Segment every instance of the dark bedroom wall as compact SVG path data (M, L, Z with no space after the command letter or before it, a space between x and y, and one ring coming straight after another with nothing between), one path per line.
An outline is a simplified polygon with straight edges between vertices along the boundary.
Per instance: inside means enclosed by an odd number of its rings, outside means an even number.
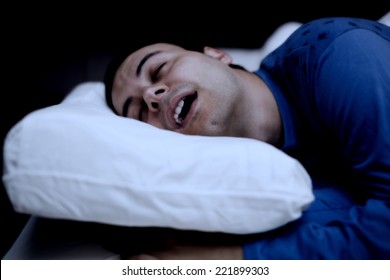
M108 59L115 53L131 46L136 46L150 42L163 41L181 44L186 47L200 48L204 45L224 47L259 48L273 31L280 25L289 21L305 22L319 17L336 16L344 16L361 17L376 20L388 12L390 8L381 1L349 6L343 8L316 1L311 5L300 5L296 2L290 4L258 2L240 7L235 3L231 5L224 3L211 8L209 3L187 2L169 8L162 2L157 6L149 2L144 5L131 5L135 2L125 3L123 7L104 3L99 6L83 7L66 2L62 4L56 1L41 7L35 3L30 6L4 7L3 12L9 16L3 19L2 50L2 70L1 132L0 136L3 141L10 128L24 116L34 110L59 103L72 87L83 81L101 79ZM2 184L1 186L1 213L2 233L0 255L4 254L14 241L29 216L14 212Z

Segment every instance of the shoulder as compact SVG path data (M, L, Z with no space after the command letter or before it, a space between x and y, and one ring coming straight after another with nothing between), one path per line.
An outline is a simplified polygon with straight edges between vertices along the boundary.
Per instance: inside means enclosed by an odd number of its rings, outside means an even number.
M311 21L301 26L289 39L292 44L298 42L300 46L310 45L310 46L318 48L325 48L335 39L352 30L358 31L360 30L371 31L383 37L389 38L390 34L390 27L376 21L360 18L338 17L330 17L328 18L322 18Z
M330 60L329 54L333 53L333 58L340 59L340 53L347 52L354 50L358 50L358 46L363 49L370 45L372 42L385 39L387 45L390 40L390 27L376 21L360 18L338 17L329 17L314 20L304 24L289 36L281 46L263 60L262 67L265 70L276 75L286 73L286 69L293 69L296 75L307 76L307 71L315 75L319 64L324 62L324 59Z

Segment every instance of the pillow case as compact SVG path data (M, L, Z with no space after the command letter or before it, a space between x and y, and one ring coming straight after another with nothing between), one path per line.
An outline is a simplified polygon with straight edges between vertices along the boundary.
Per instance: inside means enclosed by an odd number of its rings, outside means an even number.
M156 128L144 123L115 115L106 105L104 97L104 84L100 82L87 82L79 85L59 104L37 110L27 115L8 132L4 142L4 165L3 182L15 211L48 218L66 219L124 226L166 227L170 228L241 234L262 232L276 228L298 218L313 200L311 180L300 163L268 144L249 139L222 137L189 136Z

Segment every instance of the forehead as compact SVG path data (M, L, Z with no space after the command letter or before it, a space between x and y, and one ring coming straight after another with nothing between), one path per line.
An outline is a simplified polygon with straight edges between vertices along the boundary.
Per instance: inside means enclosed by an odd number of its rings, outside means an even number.
M149 45L139 49L127 56L120 65L117 70L114 79L114 85L121 82L119 80L126 80L135 75L139 70L140 66L144 64L147 59L152 54L157 52L168 53L173 53L176 51L185 50L175 45L163 43L158 43L156 44Z
M117 88L126 81L131 80L134 75L135 77L136 70L145 58L152 54L157 52L174 54L175 53L180 53L186 50L176 45L164 43L155 43L157 44L152 44L139 49L127 56L118 69L114 79L114 87Z
M112 92L112 96L120 96L128 89L132 87L128 86L137 80L136 74L137 68L146 57L153 53L157 52L173 54L178 53L185 51L186 50L176 45L164 43L155 43L157 44L152 44L139 49L127 56L118 68L114 78Z
M184 51L184 49L178 46L172 44L162 43L157 43L155 44L149 45L142 48L134 52L127 57L124 61L121 66L121 68L124 67L139 63L144 57L151 53L157 52L173 52L171 53L177 52Z

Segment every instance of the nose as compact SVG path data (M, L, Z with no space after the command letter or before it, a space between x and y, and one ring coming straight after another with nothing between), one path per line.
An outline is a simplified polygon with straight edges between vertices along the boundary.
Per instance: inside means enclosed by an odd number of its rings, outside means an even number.
M148 87L145 91L143 96L144 100L147 105L149 110L154 112L159 110L161 101L164 95L164 94L167 90L166 86L162 85L156 85L154 86Z

